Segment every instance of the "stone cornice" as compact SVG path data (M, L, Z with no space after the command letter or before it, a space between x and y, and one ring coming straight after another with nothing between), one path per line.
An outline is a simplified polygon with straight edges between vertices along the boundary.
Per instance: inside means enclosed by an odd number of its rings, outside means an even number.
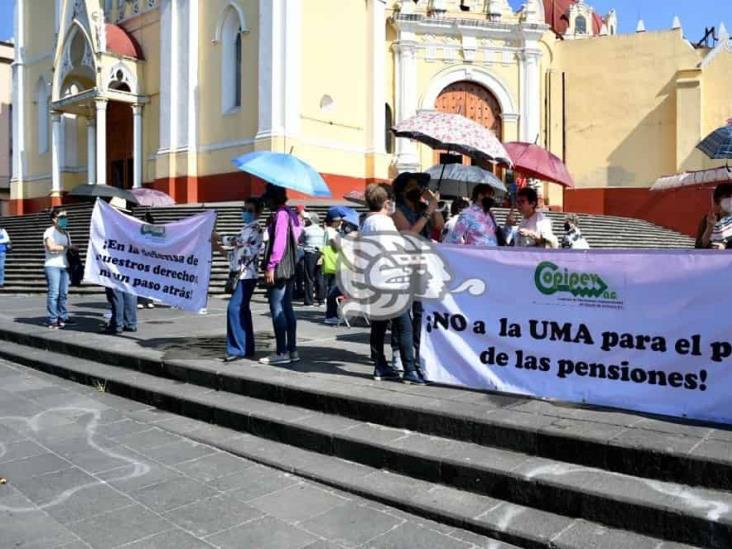
M545 24L529 23L509 23L495 22L479 19L467 19L443 17L439 18L428 17L418 14L396 14L391 19L395 28L402 32L409 32L417 34L435 34L459 37L466 36L504 40L515 40L538 41L549 30L549 26Z

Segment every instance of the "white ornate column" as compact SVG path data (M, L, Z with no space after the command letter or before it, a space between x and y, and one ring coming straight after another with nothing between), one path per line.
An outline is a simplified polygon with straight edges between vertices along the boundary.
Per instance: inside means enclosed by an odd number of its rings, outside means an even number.
M371 46L368 59L369 69L368 74L372 76L368 96L368 102L369 113L368 120L367 151L377 153L385 153L384 135L388 130L385 126L385 66L386 24L385 12L386 4L385 0L369 0L369 32L371 39Z
M13 104L12 114L13 160L12 165L13 171L12 180L18 183L22 183L25 175L25 153L26 148L25 137L25 108L26 104L25 91L25 20L26 0L17 0L15 7L15 44L14 53L15 60L12 66L13 72L12 104Z
M87 153L88 175L88 184L95 184L96 182L96 122L94 118L90 117L87 120Z
M143 150L142 141L143 134L142 117L143 106L139 104L132 105L133 115L133 188L142 188L142 182Z
M52 157L52 196L58 196L61 190L61 164L62 138L63 135L61 121L62 117L60 112L54 111L51 113L52 129L51 151Z
M527 49L524 63L525 75L524 79L525 87L525 103L523 115L525 133L524 140L531 143L536 142L541 130L541 97L540 74L540 51L532 49Z
M97 128L96 133L96 148L97 178L96 183L100 185L107 184L107 126L106 121L107 99L98 98L95 100L96 106L96 124Z
M416 114L417 102L417 78L416 55L416 41L400 39L393 47L396 54L396 94L397 98L396 113L396 121L400 122ZM398 137L396 141L396 166L398 171L417 171L420 165L417 153L417 145L414 141Z

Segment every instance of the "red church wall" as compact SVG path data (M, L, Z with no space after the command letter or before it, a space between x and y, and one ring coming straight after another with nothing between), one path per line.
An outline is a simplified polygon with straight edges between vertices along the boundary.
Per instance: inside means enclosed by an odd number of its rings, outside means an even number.
M629 188L569 189L564 191L564 211L570 212L612 215L642 219L695 237L700 218L709 211L712 189L695 187L653 192L648 189Z

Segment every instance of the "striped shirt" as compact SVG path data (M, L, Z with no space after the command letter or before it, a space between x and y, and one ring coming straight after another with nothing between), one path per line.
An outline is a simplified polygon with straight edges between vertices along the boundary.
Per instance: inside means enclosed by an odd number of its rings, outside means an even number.
M726 248L732 247L732 215L728 215L721 218L715 223L711 238L711 244L722 244Z

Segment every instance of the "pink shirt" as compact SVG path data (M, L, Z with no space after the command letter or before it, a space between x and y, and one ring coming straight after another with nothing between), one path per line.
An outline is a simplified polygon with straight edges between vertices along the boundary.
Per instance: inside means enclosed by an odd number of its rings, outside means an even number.
M299 241L302 228L299 217L295 211L283 206L274 213L273 217L273 221L268 227L269 238L273 239L272 250L270 257L267 264L267 270L271 270L275 269L282 259L287 244L288 228L288 222L291 224L295 242Z

